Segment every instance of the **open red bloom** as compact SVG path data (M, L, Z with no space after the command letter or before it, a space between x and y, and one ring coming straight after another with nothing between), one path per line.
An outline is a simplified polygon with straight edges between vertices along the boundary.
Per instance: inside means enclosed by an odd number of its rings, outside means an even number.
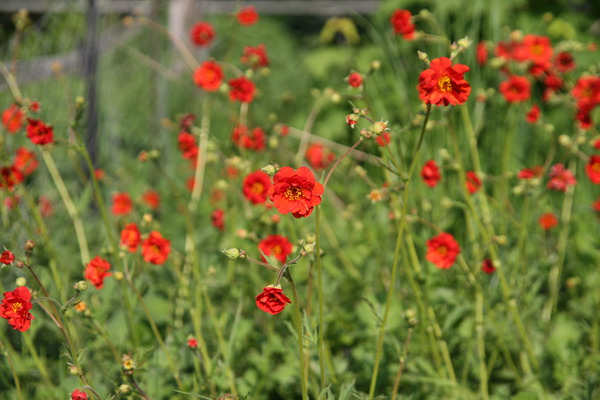
M221 231L224 231L225 225L224 210L217 208L219 209L215 209L211 215L211 222L214 227Z
M88 396L86 392L75 389L71 394L71 400L88 400Z
M264 288L263 287L263 292L256 296L256 304L258 308L264 311L273 315L280 313L284 309L287 304L291 304L291 300L284 294L282 289L277 286L270 285Z
M141 241L141 235L138 226L134 223L128 223L125 227L121 232L121 246L126 247L128 251L133 253L136 252L139 245Z
M494 273L496 268L495 267L490 259L485 259L482 263L482 271L485 273L490 274Z
M243 26L249 26L254 24L258 21L259 17L254 6L247 6L238 11L236 16L239 23Z
M39 120L28 118L28 124L26 128L27 133L27 137L35 144L42 145L48 144L53 142L53 128Z
M214 91L218 90L222 82L224 75L223 71L219 64L213 61L204 61L199 67L195 69L193 76L194 83L199 87L207 91Z
M534 104L531 109L530 109L526 115L526 121L529 123L534 123L539 119L540 113L540 109L538 105Z
M98 289L101 289L103 286L105 278L112 275L109 271L111 267L109 262L105 260L98 256L97 256L89 262L86 266L84 274L85 278L91 281L94 286Z
M15 186L24 180L24 176L21 171L14 166L4 167L0 168L0 189L6 188L9 191L13 191Z
M310 145L306 151L305 156L306 159L313 169L317 170L321 170L326 168L332 163L335 158L335 154L333 153L323 145L319 143L315 143Z
M538 222L542 229L547 230L548 230L558 225L558 220L556 216L552 213L543 213L539 218Z
M150 208L154 210L158 208L160 205L161 200L160 197L159 193L155 191L156 190L149 189L142 195L141 200Z
M434 264L441 269L447 269L451 267L461 250L459 245L451 234L443 232L432 239L427 240L426 244L428 248L426 256L426 259Z
M466 184L468 192L471 194L475 193L481 187L482 183L480 179L474 171L470 171L466 172Z
M283 167L273 176L274 185L270 187L268 193L271 200L280 213L285 214L292 213L293 216L297 218L309 216L315 206L321 203L324 190L323 186L318 182L316 182L315 177L309 169L305 167L301 167L296 171L290 167Z
M600 155L592 155L589 160L585 167L588 177L592 183L596 184L600 184Z
M210 45L215 36L214 29L210 23L201 21L194 25L191 30L190 35L191 41L195 44L199 46L206 46Z
M147 238L142 242L142 255L145 261L150 263L159 265L164 263L166 261L171 250L170 244L170 240L163 238L159 231L151 231Z
M443 57L431 60L430 68L425 70L420 74L418 87L420 99L426 103L441 106L463 104L468 98L471 91L471 86L463 77L464 73L469 72L469 67L461 64L452 65L452 61L448 58Z
M194 135L190 133L186 132L181 132L178 136L178 146L182 154L183 158L188 159L194 160L198 157L199 148L196 144L196 139Z
M415 33L415 27L411 20L412 15L410 11L401 9L396 9L390 18L390 22L396 35L402 35L405 40L410 40L414 39Z
M113 198L112 213L115 215L125 215L129 214L132 210L132 201L128 193L114 193Z
M551 167L550 174L549 172L550 179L547 185L548 189L560 191L565 192L568 186L572 186L577 182L572 172L565 168L563 164L559 163Z
M439 182L441 178L441 173L440 175L439 169L435 161L436 160L428 160L423 166L420 174L424 181L427 186L431 187L435 187Z
M269 235L268 237L260 241L258 245L259 250L263 253L268 256L272 256L283 264L285 263L288 255L291 254L293 245L286 237L279 235ZM265 262L267 261L261 253L261 259Z
M346 79L348 83L351 87L358 88L362 85L363 79L362 75L360 73L354 72L353 71Z
M526 55L526 59L537 65L549 66L553 53L553 49L550 40L547 36L543 36L531 34L528 34L524 36L522 43L522 48Z
M17 104L13 104L2 112L2 122L6 129L10 133L16 133L22 128L23 124L24 113Z
M32 307L30 290L26 287L22 286L17 288L11 292L6 292L3 294L4 298L0 307L0 317L7 319L9 324L15 329L23 332L29 329L31 322L34 318L29 311Z
M507 81L503 81L498 88L508 103L515 103L524 101L530 98L531 85L528 79L524 77L520 76L513 75Z
M269 60L266 53L265 44L260 44L256 47L246 46L245 45L243 55L241 58L241 62L246 65L254 69L261 67L267 67L269 64Z
M243 125L238 125L233 129L232 136L232 140L238 147L257 151L261 151L266 148L265 133L260 127L255 127L251 132L247 127Z
M248 79L244 76L237 78L231 79L228 83L230 87L229 96L230 100L233 101L237 100L243 103L248 103L252 101L254 94L255 90L255 86L253 82Z
M27 176L35 171L39 164L36 157L35 153L31 151L24 147L21 147L16 150L15 154L14 167L23 173L23 175Z
M15 259L14 253L13 253L10 251L6 250L0 254L0 263L2 263L6 265L12 264L12 263Z
M269 188L272 186L270 176L261 170L257 170L249 174L244 178L242 190L245 197L254 204L262 204L267 200Z

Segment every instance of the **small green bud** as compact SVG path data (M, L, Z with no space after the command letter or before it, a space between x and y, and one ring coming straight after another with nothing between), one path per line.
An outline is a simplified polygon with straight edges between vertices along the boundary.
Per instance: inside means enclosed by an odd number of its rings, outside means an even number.
M24 277L20 277L16 279L16 286L18 287L22 287L26 285L27 283L27 279Z
M221 252L227 257L231 260L235 260L239 258L240 258L241 254L240 250L236 248L231 248L229 249L223 249Z

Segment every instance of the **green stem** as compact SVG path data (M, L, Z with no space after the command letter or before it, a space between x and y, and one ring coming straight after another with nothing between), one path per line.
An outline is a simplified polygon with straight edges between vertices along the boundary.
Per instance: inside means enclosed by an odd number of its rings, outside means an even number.
M479 360L479 369L480 387L481 399L485 400L488 399L488 383L485 353L485 336L483 328L483 296L481 291L476 291L476 309L475 328L477 339L477 348Z
M13 377L14 382L18 400L23 400L23 394L22 394L20 381L14 364L11 356L7 350L2 340L0 340L0 350L6 358Z
M315 224L315 235L316 237L315 248L317 276L318 298L318 354L320 370L320 391L325 390L325 371L324 348L325 344L324 339L325 328L324 315L324 306L322 270L320 237L320 211L321 207L317 205Z
M302 400L308 400L307 380L304 355L303 332L303 328L299 300L295 284L288 269L287 269L286 277L289 282L291 287L294 306L294 316L295 322L298 341L298 348L300 364L300 373L302 397Z
M410 327L407 332L407 337L403 347L402 355L401 356L400 361L393 388L391 400L396 400L397 394L401 379L406 360L408 353L409 347L412 339L413 329L414 328Z

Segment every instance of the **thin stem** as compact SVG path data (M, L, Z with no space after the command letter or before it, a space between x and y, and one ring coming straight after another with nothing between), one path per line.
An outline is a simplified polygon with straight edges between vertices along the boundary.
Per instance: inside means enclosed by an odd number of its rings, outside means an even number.
M0 340L0 350L7 360L10 369L15 383L15 389L17 394L18 400L23 400L23 394L22 394L20 381L14 364L11 356L7 350L2 340Z
M318 298L318 354L320 370L320 391L325 390L325 370L324 349L325 345L324 338L325 329L324 314L323 278L320 245L320 211L321 207L317 205L315 224L315 235L316 237L315 248L317 276ZM332 169L327 177L328 179L334 168ZM355 144L356 147L360 141ZM340 159L344 157L343 155Z
M294 309L294 316L298 341L298 348L300 364L300 373L302 397L303 400L308 400L307 379L305 365L303 335L303 328L299 300L295 284L288 270L285 278L289 281L292 291L293 303L295 304Z
M402 375L409 349L412 338L413 333L413 329L414 328L410 327L407 332L407 337L404 344L402 353L398 369L394 383L391 400L396 400L398 390Z
M330 178L332 174L343 159L349 154L364 141L364 137L361 136L361 137L353 146L346 150L346 151L343 155L338 158L330 169L324 180L323 186L324 188L325 189Z
M485 336L483 328L483 296L481 291L476 291L476 309L475 328L477 339L477 349L479 360L479 369L480 387L481 399L485 400L488 399L488 376L486 364L485 349Z
M198 66L198 62L194 56L189 49L182 40L167 29L163 26L148 18L144 17L139 17L140 22L141 22L152 28L157 31L167 35L172 42L180 53L183 58L191 69L194 70Z

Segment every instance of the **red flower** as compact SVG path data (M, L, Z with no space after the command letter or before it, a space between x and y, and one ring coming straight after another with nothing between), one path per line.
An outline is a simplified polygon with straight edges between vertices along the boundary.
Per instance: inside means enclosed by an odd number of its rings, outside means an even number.
M42 145L48 144L53 142L53 130L51 126L45 124L40 120L28 118L28 124L26 128L27 133L27 137L35 144Z
M390 143L391 139L391 135L387 132L383 132L382 134L378 135L375 139L377 143L380 147L384 147L388 145Z
M35 153L31 151L24 147L21 147L16 150L15 154L14 167L18 169L23 175L27 176L35 171L39 164L36 157Z
M356 114L350 114L346 116L346 122L352 129L357 124L359 120L359 116Z
M71 400L88 400L88 396L86 392L75 389L71 394Z
M161 234L157 231L151 231L147 238L142 242L142 255L145 261L150 263L159 265L162 264L166 261L171 250L170 245L170 240L163 238Z
M262 293L256 296L256 304L258 308L264 311L273 315L280 313L284 309L287 304L291 304L291 300L285 295L280 287L270 285L262 289L264 290Z
M534 64L542 66L549 65L551 59L553 54L553 51L549 37L530 34L526 34L522 42L522 47L526 54L526 59Z
M204 61L199 67L195 69L193 76L194 83L199 87L207 91L214 91L218 90L222 82L224 75L223 71L219 64L213 61Z
M236 16L239 23L243 26L249 26L254 24L258 21L259 17L256 11L254 6L248 6L243 8L238 12Z
M481 187L482 183L480 179L474 171L470 171L466 172L466 184L468 192L471 194L475 193Z
M224 210L220 209L215 209L211 215L211 222L213 226L221 231L224 231L224 223L225 225L224 216Z
M433 104L437 106L452 104L452 105L463 104L468 98L471 91L471 86L463 77L464 73L469 72L469 67L459 64L452 66L452 62L449 58L441 57L431 61L430 68L420 73L418 87L420 99L429 104Z
M318 182L316 182L315 177L309 169L305 167L301 167L296 171L290 167L283 167L273 176L274 185L270 187L268 193L271 200L280 213L285 214L292 213L293 216L297 218L309 216L315 206L321 203L324 190L323 186Z
M439 268L443 269L447 269L451 267L461 250L459 245L451 234L444 232L431 239L427 240L426 244L428 248L426 256L426 259L434 264Z
M553 190L562 191L562 192L566 191L567 187L575 184L576 180L573 174L560 163L552 166L549 174L550 180L547 184L547 188Z
M314 143L306 149L305 158L314 170L321 170L326 168L332 163L335 158L335 154L330 151L321 144L319 143Z
M190 349L196 349L198 346L198 341L196 338L192 337L188 339L187 344Z
M534 104L529 111L526 116L526 121L529 123L535 123L539 118L540 114L540 110L538 104Z
M572 54L568 52L562 52L557 54L554 60L554 66L559 72L564 73L574 70L576 66Z
M490 259L485 259L482 263L482 271L485 273L490 274L494 273L496 268L495 267Z
M142 195L141 200L150 208L154 210L158 208L160 205L160 201L161 201L159 193L151 189L149 189Z
M0 189L5 188L9 191L13 191L15 186L24 180L24 177L20 170L13 166L8 167L4 167L0 168Z
M540 177L542 176L544 171L542 166L534 166L536 167L522 169L518 174L518 178L521 179L530 179Z
M2 122L6 129L10 133L16 133L22 128L23 124L24 113L17 104L13 104L2 112Z
M585 167L587 175L592 183L596 184L600 184L600 155L592 155L589 160Z
M528 79L522 76L518 76L512 75L508 80L501 83L499 89L502 94L508 103L515 103L524 101L530 98L531 85Z
M112 214L117 215L125 215L129 214L132 210L132 201L130 197L127 193L116 193L113 196Z
M99 181L103 180L105 175L105 171L102 169L96 169L94 172L94 176L97 181Z
M394 30L395 35L402 35L405 40L412 40L415 35L415 27L411 20L412 15L410 11L401 9L396 9L389 20L392 25Z
M14 254L10 251L6 250L7 251L2 252L0 256L0 263L2 263L6 265L8 265L12 264L15 259L15 258Z
M230 100L233 101L237 100L243 103L248 103L252 101L255 90L255 86L253 82L249 80L244 76L240 76L242 77L232 79L228 82L230 87L229 96Z
M133 253L136 252L137 248L141 241L141 235L137 225L134 223L128 223L125 227L121 232L121 246L126 247L128 251Z
M542 229L547 230L548 230L558 225L558 220L556 216L552 213L545 213L540 216L538 222Z
M362 75L360 73L354 72L353 71L346 79L348 83L351 87L358 88L362 85L363 79Z
M196 144L196 140L194 135L190 133L186 132L181 132L178 136L178 147L182 153L183 158L193 160L197 159L199 149Z
M34 318L29 311L32 307L30 290L26 287L22 286L17 288L11 292L6 292L3 294L4 298L0 306L0 317L7 319L9 324L15 329L23 332L29 329L31 322Z
M476 47L476 58L477 62L479 65L483 65L487 63L488 57L488 50L485 42L479 42Z
M241 58L241 62L246 65L252 68L265 67L269 66L269 60L266 53L265 44L260 44L256 47L246 46L245 45L243 55Z
M40 103L37 101L32 101L29 105L29 110L33 112L38 112L40 109Z
M256 127L250 132L246 126L242 125L237 125L239 126L234 127L232 135L232 140L238 147L252 150L259 151L266 149L265 133L260 127Z
M267 198L269 189L272 185L270 176L261 170L258 170L249 174L244 178L243 185L243 193L246 198L254 204L261 204L265 202Z
M53 207L51 202L47 197L43 195L39 197L38 202L38 206L40 210L40 214L45 218L51 216L53 213Z
M420 174L424 181L426 185L433 188L438 184L441 178L441 173L440 175L439 169L435 161L436 160L428 160L423 166Z
M260 241L258 245L259 250L267 256L272 256L283 264L285 263L288 255L291 254L293 245L286 237L279 235L269 235L268 237ZM264 262L268 262L262 254L261 253L261 258Z
M105 260L98 256L97 256L89 262L86 266L84 274L85 278L91 281L94 286L98 289L101 289L103 286L105 278L112 275L109 271L111 267L109 262Z
M191 41L195 44L199 46L207 46L211 43L215 36L214 30L211 24L206 22L199 22L193 26L190 32Z

